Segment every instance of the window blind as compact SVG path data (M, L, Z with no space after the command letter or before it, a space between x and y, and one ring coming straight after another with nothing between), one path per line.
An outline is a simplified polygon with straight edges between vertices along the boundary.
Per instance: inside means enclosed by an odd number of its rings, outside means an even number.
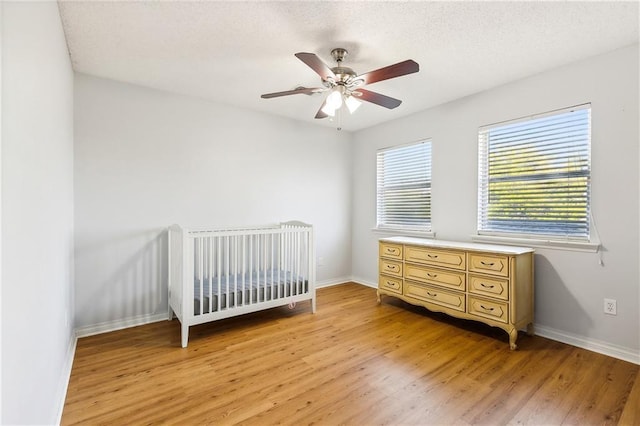
M377 228L399 228L426 231L431 231L431 141L422 141L414 144L380 150L377 154Z
M478 230L480 234L516 234L554 237L565 239L588 240L590 233L589 225L590 211L590 104L536 116L532 118L482 127L479 131L479 157Z

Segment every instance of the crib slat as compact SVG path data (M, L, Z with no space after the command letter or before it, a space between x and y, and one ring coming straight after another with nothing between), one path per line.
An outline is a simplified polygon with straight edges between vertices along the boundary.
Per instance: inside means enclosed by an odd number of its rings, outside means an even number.
M264 234L263 239L263 261L262 265L263 275L263 300L266 301L268 300L268 277L269 269L268 265L269 261L269 244L268 244L270 236Z
M283 244L283 256L282 273L284 276L282 281L279 281L283 284L282 287L282 293L281 297L286 297L287 293L286 279L287 280L286 272L288 268L288 234L282 234Z
M207 237L208 245L208 284L209 304L208 311L209 313L213 312L213 293L212 288L213 272L214 274L213 267L213 237Z
M264 246L264 238L262 235L258 235L259 256L258 275L257 301L260 302L264 301L264 296L263 298L262 292L264 289L264 281L262 286L260 286L260 279L261 275L264 279L263 265L264 267L264 257L265 253Z
M251 304L251 282L253 278L253 247L254 235L250 235L249 238L249 267L248 271L249 275L249 292L248 303ZM243 283L243 296L243 300L247 298L246 295L247 292L245 288L245 283Z
M291 278L292 294L293 295L297 294L297 289L296 285L297 285L296 281L297 281L296 277L297 273L297 234L292 234L293 245L292 256L292 263L293 261Z
M226 278L226 285L227 291L226 291L228 294L228 290L230 281L230 272L229 245L229 241L230 237L225 235L224 240L224 246L225 244L224 255L225 268ZM227 304L226 308L229 309L230 307L227 299Z
M275 250L274 245L275 235L271 234L273 235L270 235L270 263L271 285L271 289L270 300L274 299L274 254Z
M292 236L291 232L286 234L287 238L287 266L285 270L285 274L288 273L289 275L288 282L286 276L284 281L287 281L286 292L286 297L291 297L291 278L292 256Z
M222 295L221 288L222 270L221 261L222 263L221 256L221 238L216 236L217 248L216 256L217 266L217 270L216 272L218 280L217 287L218 285L217 291L218 289L217 298L217 306L219 312L221 309L221 301ZM228 309L228 296L225 305ZM227 285L228 288L228 282Z
M285 273L289 273L289 277L284 279L287 281L287 297L291 297L291 280L292 276L291 269L293 264L291 255L293 252L292 244L291 244L293 237L290 232L287 232L287 268Z
M199 281L199 291L200 295L199 306L199 314L202 315L203 311L204 287L204 280L203 267L204 269L203 260L203 242L202 238L198 238L198 249L197 247L198 254L198 259Z
M295 294L295 282L294 284L295 276L295 268L296 262L295 258L296 242L295 234L291 233L291 263L290 270L291 268L290 280L291 284L290 289L290 296L296 295Z
M305 285L306 269L306 258L305 256L307 244L306 241L306 232L301 235L302 246L300 251L298 255L300 256L301 262L301 271L300 275L301 283L301 292L306 293Z
M284 249L283 234L278 234L278 264L277 279L278 277L277 284L278 282L277 289L277 294L278 300L281 296L280 292L281 284L281 271L284 267L284 262L283 255Z
M299 278L300 274L300 251L301 247L300 234L298 231L295 235L296 241L296 252L295 250L296 256L296 294L300 294L300 282Z
M246 235L243 235L242 238L242 266L241 271L242 269L242 276L241 283L243 286L245 281L246 275ZM235 290L235 298L237 304L238 295L237 292L237 281L236 279Z
M236 236L233 236L233 242L234 262L233 261L234 267L233 269L234 273L234 285L237 289L237 283L239 271L238 264L238 254L239 248L238 239L238 235L234 235Z
M255 267L256 277L255 300L257 304L261 301L260 294L261 262L262 251L261 244L261 235L255 235L256 241L255 247L256 245ZM250 298L253 299L253 296Z

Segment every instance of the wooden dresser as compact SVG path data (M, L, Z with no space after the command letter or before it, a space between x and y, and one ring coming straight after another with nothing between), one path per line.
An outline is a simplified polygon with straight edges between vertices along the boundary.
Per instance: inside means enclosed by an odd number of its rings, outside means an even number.
M444 241L406 237L380 238L379 245L379 265L378 304L382 295L394 296L414 305L423 306L432 311L442 312L455 317L479 321L505 330L509 335L510 348L515 351L519 329L526 328L528 334L533 334L534 290L533 263L534 250L530 248Z

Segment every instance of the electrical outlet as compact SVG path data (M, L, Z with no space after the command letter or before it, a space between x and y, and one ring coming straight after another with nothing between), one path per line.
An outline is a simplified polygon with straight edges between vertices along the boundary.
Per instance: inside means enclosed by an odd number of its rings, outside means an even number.
M605 297L604 302L604 313L606 314L613 315L617 315L617 303L615 299L606 299Z

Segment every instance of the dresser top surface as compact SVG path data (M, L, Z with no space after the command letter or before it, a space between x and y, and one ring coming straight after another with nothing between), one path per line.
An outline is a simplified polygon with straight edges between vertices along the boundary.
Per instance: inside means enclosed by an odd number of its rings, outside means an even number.
M516 255L535 252L533 248L512 246L464 242L440 240L411 237L402 237L390 237L382 238L378 241L399 244L408 244L412 245L436 248L466 250L484 252L490 252L511 255Z

